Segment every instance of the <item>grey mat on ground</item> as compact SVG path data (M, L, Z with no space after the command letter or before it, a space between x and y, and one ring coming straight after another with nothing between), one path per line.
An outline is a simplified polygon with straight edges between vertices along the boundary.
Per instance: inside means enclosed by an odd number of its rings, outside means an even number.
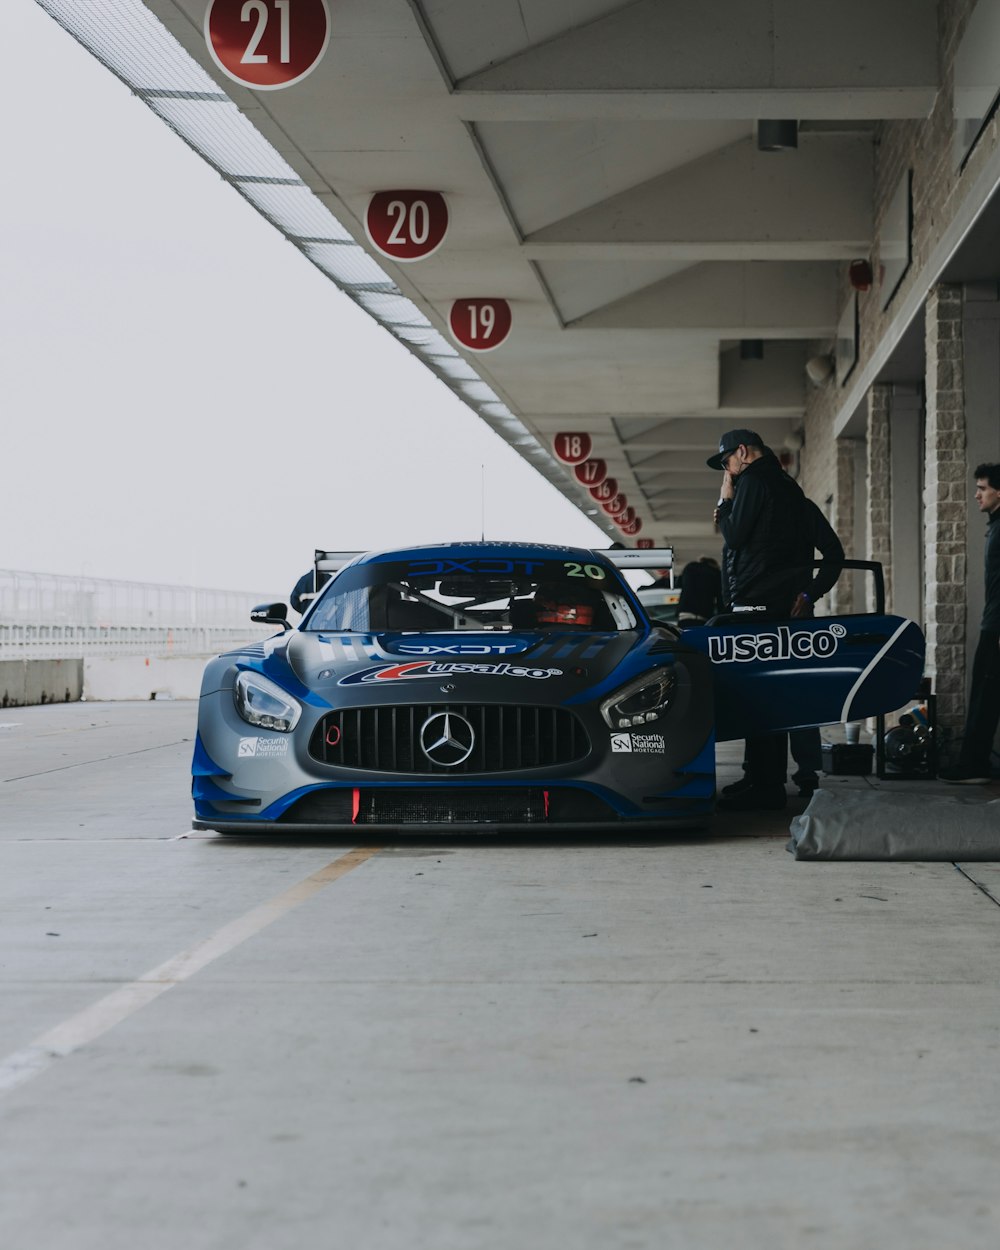
M1000 800L986 800L983 791L941 795L868 790L817 791L805 811L790 823L791 838L787 848L798 859L950 861L958 860L1000 862Z

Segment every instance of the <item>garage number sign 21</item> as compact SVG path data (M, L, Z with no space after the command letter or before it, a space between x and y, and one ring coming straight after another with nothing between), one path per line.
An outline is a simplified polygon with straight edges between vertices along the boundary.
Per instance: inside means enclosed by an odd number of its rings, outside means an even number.
M243 86L256 90L274 90L291 86L306 77L323 58L330 36L330 19L326 0L209 0L205 11L204 30L208 50L214 62L227 76Z

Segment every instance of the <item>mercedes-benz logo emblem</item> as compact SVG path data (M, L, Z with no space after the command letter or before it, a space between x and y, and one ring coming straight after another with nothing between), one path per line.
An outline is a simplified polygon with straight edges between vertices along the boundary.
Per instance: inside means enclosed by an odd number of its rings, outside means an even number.
M428 717L421 727L419 741L424 755L433 763L447 767L457 766L465 761L472 753L475 743L475 733L472 725L465 717L453 712L439 712Z

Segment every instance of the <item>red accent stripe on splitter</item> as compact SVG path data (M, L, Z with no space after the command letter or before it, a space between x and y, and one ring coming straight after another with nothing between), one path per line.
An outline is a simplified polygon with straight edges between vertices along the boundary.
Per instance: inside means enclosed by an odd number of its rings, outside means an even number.
M352 791L352 824L356 823L359 812L360 804L360 792L359 788L354 788Z

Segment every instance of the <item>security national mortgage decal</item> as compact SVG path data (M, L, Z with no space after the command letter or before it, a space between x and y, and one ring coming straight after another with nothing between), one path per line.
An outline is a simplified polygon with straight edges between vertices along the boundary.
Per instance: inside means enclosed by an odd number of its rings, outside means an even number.
M262 737L240 737L238 747L238 757L270 758L281 757L288 754L288 740L283 738Z
M610 741L612 753L653 754L665 754L665 740L664 735L655 733L639 733L618 732L612 733Z

